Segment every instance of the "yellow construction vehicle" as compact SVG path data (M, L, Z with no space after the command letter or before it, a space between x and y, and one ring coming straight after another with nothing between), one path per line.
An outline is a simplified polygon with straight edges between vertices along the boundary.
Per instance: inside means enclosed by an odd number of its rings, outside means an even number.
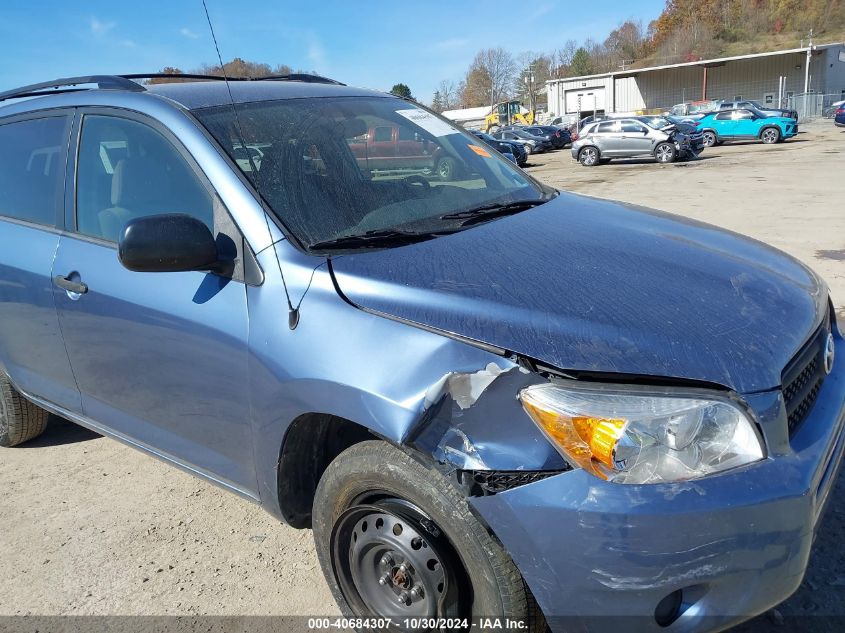
M496 104L493 108L491 113L485 119L483 127L483 131L488 132L492 129L515 124L532 125L534 122L535 111L530 111L526 114L522 114L522 107L519 101L509 101Z

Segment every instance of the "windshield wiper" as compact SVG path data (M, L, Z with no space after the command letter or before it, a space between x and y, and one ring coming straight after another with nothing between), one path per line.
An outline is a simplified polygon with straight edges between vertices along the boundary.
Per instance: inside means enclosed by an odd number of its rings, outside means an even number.
M409 244L427 240L449 232L413 232L390 229L368 231L362 234L337 237L333 239L318 242L310 245L309 250L336 250L362 248L378 248Z
M440 216L440 219L446 220L457 219L465 219L459 226L465 226L490 219L518 213L523 211L545 203L547 199L536 199L534 200L524 200L507 203L493 203L483 205L459 212L451 213Z

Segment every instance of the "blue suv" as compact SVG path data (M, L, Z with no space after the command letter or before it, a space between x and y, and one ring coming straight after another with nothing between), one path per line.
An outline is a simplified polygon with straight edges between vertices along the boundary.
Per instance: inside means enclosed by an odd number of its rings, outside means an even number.
M0 168L0 445L13 447L41 433L50 411L164 460L261 505L280 520L313 531L320 564L342 612L376 627L421 630L467 627L485 617L510 618L509 628L601 631L638 630L718 631L777 604L798 588L842 457L845 366L833 358L843 344L823 281L801 263L756 241L670 214L554 191L519 170L491 148L417 104L305 74L266 79L141 85L138 76L93 76L43 83L0 94ZM446 178L434 167L446 157L458 167Z
M706 115L694 123L703 134L705 146L711 147L727 141L746 140L753 140L757 139L767 144L774 144L795 136L798 132L797 119L777 116L768 116L756 110L749 108L716 111Z

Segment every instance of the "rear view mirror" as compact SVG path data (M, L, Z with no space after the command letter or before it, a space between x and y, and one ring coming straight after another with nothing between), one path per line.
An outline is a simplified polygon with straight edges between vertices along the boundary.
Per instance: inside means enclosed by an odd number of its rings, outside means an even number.
M118 246L118 256L122 265L130 271L144 272L215 271L218 266L218 250L213 235L207 226L196 218L186 214L165 214L136 218L127 222L122 231Z

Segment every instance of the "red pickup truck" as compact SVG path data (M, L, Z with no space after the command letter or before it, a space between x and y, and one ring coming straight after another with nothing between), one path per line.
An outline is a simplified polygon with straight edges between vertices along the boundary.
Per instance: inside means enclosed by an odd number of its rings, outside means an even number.
M349 146L363 171L430 170L439 172L438 163L442 151L439 145L432 141L423 138L406 126L373 126L364 134L348 140Z

